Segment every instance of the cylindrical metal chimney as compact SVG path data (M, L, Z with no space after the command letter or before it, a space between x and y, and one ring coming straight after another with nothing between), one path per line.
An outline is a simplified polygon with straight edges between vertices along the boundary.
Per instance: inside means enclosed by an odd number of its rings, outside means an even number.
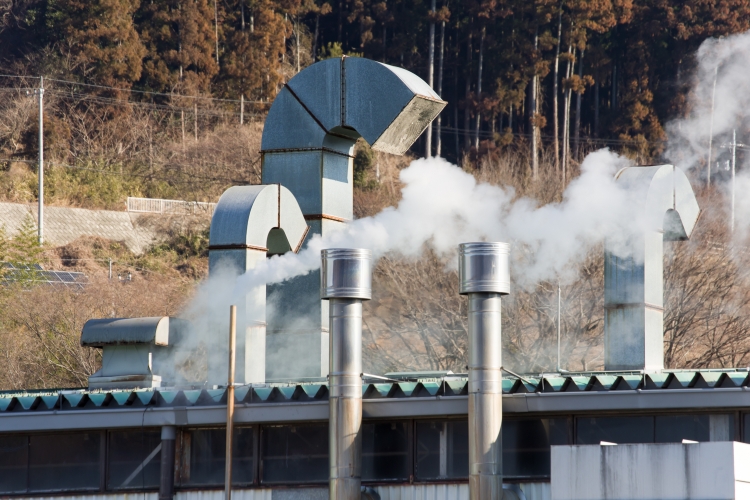
M321 286L321 298L329 300L329 450L330 471L329 482L329 500L360 500L361 491L362 358L361 340L362 336L362 301L371 299L371 254L369 250L359 249L327 249L322 251Z
M501 295L507 295L510 291L508 259L509 245L505 243L478 243L463 243L459 247L459 270L460 294L469 295L469 409L469 483L471 500L502 500L502 441L501 430L502 418Z

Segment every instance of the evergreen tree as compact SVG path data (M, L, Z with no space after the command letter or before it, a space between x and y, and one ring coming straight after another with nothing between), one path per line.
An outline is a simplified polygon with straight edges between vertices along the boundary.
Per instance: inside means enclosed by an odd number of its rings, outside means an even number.
M176 92L187 95L210 92L212 79L219 71L215 56L215 29L213 25L214 15L213 5L207 0L153 0L142 5L136 16L136 23L147 51L143 66L142 86L164 92Z
M121 88L128 88L141 77L142 60L146 52L133 23L133 15L139 4L140 0L50 0L47 9L48 21L51 25L51 33L56 37L53 42L63 54L72 56L82 79L103 85Z

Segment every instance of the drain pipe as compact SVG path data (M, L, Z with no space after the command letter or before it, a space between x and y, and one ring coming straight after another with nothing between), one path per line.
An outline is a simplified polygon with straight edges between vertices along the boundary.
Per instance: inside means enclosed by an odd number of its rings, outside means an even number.
M459 247L459 272L460 294L469 296L469 409L469 483L471 500L501 500L503 496L502 481L502 438L501 434L502 412L501 296L510 292L508 259L509 245L505 243L477 243L463 243Z
M371 299L371 254L369 250L359 249L326 249L321 252L322 261L321 274L321 298L329 301L330 336L329 341L329 455L330 470L329 483L329 500L359 500L361 496L361 432L362 410L362 301Z
M173 500L174 496L174 474L175 456L176 430L174 426L163 426L161 429L161 454L160 475L159 500Z

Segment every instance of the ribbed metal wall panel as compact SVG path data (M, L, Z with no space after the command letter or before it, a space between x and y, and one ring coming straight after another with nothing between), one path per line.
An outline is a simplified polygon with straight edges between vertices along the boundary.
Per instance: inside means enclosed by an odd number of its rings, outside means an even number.
M537 483L523 483L519 485L527 500L551 500L552 497L551 492L551 484L548 482L539 482Z
M158 493L155 492L151 493L137 493L114 494L106 494L58 496L50 497L32 497L27 500L59 500L63 498L66 500L158 500Z
M225 495L223 490L214 490L210 491L187 491L177 492L175 496L177 500L223 500ZM232 500L272 500L272 489L252 489L238 490L232 489Z
M379 486L375 488L379 494L382 500L469 500L469 489L468 484L431 484L429 485L407 485Z
M379 494L382 500L469 500L469 491L468 484L435 484L433 485L407 485L379 486L374 488ZM519 486L528 500L551 500L551 491L549 482L541 483L521 483Z
M382 500L469 500L469 484L427 484L425 485L406 485L378 486L374 488L379 494ZM327 488L295 488L293 489L243 489L233 490L232 494L233 500L294 500L299 499L314 500L327 498ZM77 495L59 497L34 497L33 500L59 500L63 498L67 500L158 500L158 493L133 493L125 494ZM519 485L528 500L551 500L551 494L550 483L523 483ZM223 500L224 496L223 490L212 490L210 491L184 491L176 493L176 500Z

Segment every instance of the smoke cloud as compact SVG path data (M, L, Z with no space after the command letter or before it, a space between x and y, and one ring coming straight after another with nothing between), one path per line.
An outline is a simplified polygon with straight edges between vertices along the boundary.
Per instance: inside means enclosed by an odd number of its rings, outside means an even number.
M708 160L709 142L712 148L712 170L716 171L716 164L723 145L732 141L732 130L744 131L748 129L748 112L750 105L750 32L719 39L708 39L700 47L696 54L697 65L689 95L689 117L672 120L667 125L668 142L664 156L686 171L704 169Z
M689 116L671 121L666 126L668 141L664 155L665 159L705 182L709 175L708 163L710 158L710 169L711 183L726 195L712 201L713 206L703 209L722 210L727 214L726 221L729 227L732 208L731 203L731 144L735 130L738 143L750 144L750 78L750 32L717 39L709 39L703 42L696 54L696 66L689 95ZM750 188L750 172L746 168L749 158L743 151L748 150L747 146L739 146L737 153L736 164L737 174L735 190L738 195L735 205L735 239L745 239L750 233L750 202L740 194Z
M239 298L262 284L277 283L312 271L320 267L320 250L326 248L365 248L371 250L375 259L391 251L406 257L419 257L427 244L443 257L454 255L459 243L471 241L505 241L523 250L524 258L513 264L522 266L517 272L524 286L570 272L570 262L578 260L594 245L606 238L627 253L625 234L631 234L643 221L632 213L629 193L615 183L614 174L631 162L605 149L590 154L581 165L581 175L569 184L560 203L538 206L536 201L528 198L517 198L513 189L479 182L470 174L440 158L417 160L401 172L402 199L396 207L386 208L377 215L352 221L340 231L322 237L317 234L299 254L288 253L268 259L238 278L235 293Z

